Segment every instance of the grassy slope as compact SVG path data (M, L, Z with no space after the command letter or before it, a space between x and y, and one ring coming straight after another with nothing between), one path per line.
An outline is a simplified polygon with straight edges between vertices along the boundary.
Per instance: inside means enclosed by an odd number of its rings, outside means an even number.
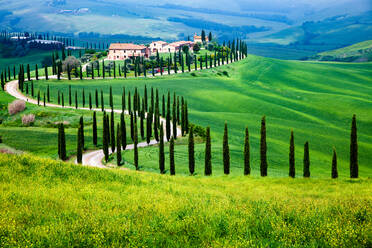
M254 179L241 176L237 177L204 178L160 175L133 171L93 169L29 156L0 155L0 246L49 246L58 247L77 246L96 247L109 246L148 247L271 247L370 247L372 194L371 180L291 179L276 179L272 178Z
M325 57L331 57L327 60L336 59L345 59L349 58L354 60L361 59L365 59L363 60L368 61L372 60L372 40L368 40L363 42L357 43L353 45L338 49L329 51L323 52L319 54L320 58L321 59Z
M222 135L224 122L228 121L233 174L241 174L243 163L242 153L243 147L243 132L246 125L250 127L253 175L259 175L259 134L261 115L267 115L268 143L269 175L276 176L286 176L288 169L288 153L290 130L293 129L295 134L297 173L302 174L303 145L307 139L310 143L312 168L312 177L329 177L332 147L335 146L338 152L340 176L348 176L348 171L350 124L352 113L358 117L360 173L365 176L370 175L372 171L370 164L371 157L369 152L372 148L371 109L372 82L370 76L372 64L320 63L285 61L249 56L247 60L231 65L198 73L194 76L188 74L152 79L124 79L91 81L71 81L73 89L90 89L103 88L107 97L110 84L115 94L114 101L119 109L120 107L122 86L133 91L135 86L139 87L141 93L145 84L149 87L159 88L161 93L165 93L169 90L187 98L189 105L190 121L204 126L211 125L214 174L222 174ZM157 171L157 148L140 149L140 163L145 170ZM177 172L187 173L187 145L176 146L176 162ZM204 144L198 144L196 148L197 173L203 173L204 155ZM67 82L63 83L50 80L49 83L54 90L67 90ZM226 77L216 74L224 70L228 71L230 76ZM41 81L36 84L44 91L47 84ZM127 152L125 158L132 162L132 152Z

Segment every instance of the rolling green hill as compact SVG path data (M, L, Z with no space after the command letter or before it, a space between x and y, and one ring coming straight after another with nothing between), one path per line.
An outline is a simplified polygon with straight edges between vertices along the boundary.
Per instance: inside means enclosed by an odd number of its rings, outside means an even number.
M353 45L338 49L330 51L323 52L314 57L316 59L324 61L334 61L357 62L364 62L371 61L372 59L372 40L368 40L368 41L361 42Z
M95 169L29 156L19 156L0 154L0 247L24 247L28 246L47 247L188 247L368 247L372 245L370 237L372 218L372 180L290 179L235 177L206 178L160 175L151 173L122 170Z
M195 73L188 73L152 79L121 79L63 81L49 80L49 82L41 81L34 83L43 93L49 83L55 102L57 90L67 91L67 84L72 84L72 89L81 91L83 87L86 93L98 89L103 89L108 97L109 86L113 86L115 108L120 108L122 88L133 91L136 86L142 94L144 85L160 89L160 94L165 94L169 90L188 99L190 121L205 127L210 125L212 134L213 170L214 175L222 175L222 139L224 121L228 122L232 174L242 174L244 131L245 126L249 126L251 141L251 154L253 175L259 175L259 138L261 117L266 114L268 145L269 175L284 177L288 176L288 153L290 132L293 128L295 136L297 177L302 175L303 146L306 140L310 143L311 168L313 177L328 178L330 174L332 147L336 148L338 152L340 176L345 177L349 176L349 144L351 116L356 113L358 122L360 175L369 176L372 172L370 151L372 147L371 108L372 83L370 75L372 63L361 63L357 64L284 61L253 56L249 57L243 61L218 68ZM144 170L157 172L158 150L155 146L140 150L140 164ZM187 145L183 144L176 145L176 167L177 173L187 174ZM196 144L196 172L203 175L204 155L204 144ZM132 162L132 152L127 152L124 157L128 162Z

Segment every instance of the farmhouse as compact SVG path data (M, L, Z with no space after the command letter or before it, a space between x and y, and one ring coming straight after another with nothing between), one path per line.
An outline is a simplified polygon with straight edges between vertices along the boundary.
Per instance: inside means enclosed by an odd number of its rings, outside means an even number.
M139 57L144 57L148 58L151 54L151 53L150 49L145 46L141 45L138 45L130 43L114 43L110 44L108 56L108 60L120 60L141 56Z
M152 42L150 45L151 52L156 53L154 52L165 53L171 52L171 53L179 51L184 46L188 46L190 50L192 50L194 45L194 43L190 41L182 41L174 42L169 44L163 41L155 41L157 42Z
M193 38L194 38L194 43L202 43L202 37L197 35L196 32ZM207 42L209 42L209 39L206 35L205 40Z
M155 53L157 52L161 53L166 52L168 52L168 50L166 50L166 48L168 44L167 42L161 41L155 41L157 42L152 42L149 47L150 47L151 52Z

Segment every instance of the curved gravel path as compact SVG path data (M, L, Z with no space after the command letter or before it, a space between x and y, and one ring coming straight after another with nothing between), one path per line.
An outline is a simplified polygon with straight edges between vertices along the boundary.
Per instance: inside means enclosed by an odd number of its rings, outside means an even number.
M102 149L99 150L89 151L83 154L82 164L94 167L103 168L109 168L102 164L102 160L104 159L104 154ZM37 105L37 100L28 97L18 90L18 80L8 82L5 86L5 91L14 97L29 103ZM153 141L152 139L148 145L147 142L142 142L138 143L137 147L145 147L159 143L154 139ZM44 103L48 107L62 108L63 107L60 105L49 103ZM96 111L101 111L101 109L93 108L92 109L86 108L78 107L79 110ZM160 116L160 122L163 123L164 132L165 134L165 124L166 120ZM134 149L134 144L126 145L126 150L130 150ZM181 137L181 130L179 126L177 126L177 137ZM64 106L63 108L73 109L77 108L70 106ZM114 112L119 114L123 111L114 109ZM105 112L111 112L111 109L106 109ZM125 110L124 114L129 114L127 110ZM172 122L171 124L171 130L173 130ZM164 141L167 142L166 137L164 137ZM41 80L45 77L40 77ZM53 78L52 76L48 78ZM77 163L77 161L74 162ZM110 153L111 155L111 150Z

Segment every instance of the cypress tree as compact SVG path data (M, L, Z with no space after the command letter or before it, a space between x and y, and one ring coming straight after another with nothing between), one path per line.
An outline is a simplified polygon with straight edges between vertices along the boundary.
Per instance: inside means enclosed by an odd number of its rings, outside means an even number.
M114 116L114 112L113 107L111 111L110 125L110 129L111 135L110 139L111 143L111 148L113 154L115 151L115 133Z
M205 156L205 175L208 176L212 174L212 170L211 151L211 144L210 131L210 127L207 127L206 130L206 139Z
M332 170L331 177L334 179L338 178L337 160L337 156L335 148L333 148L333 152L332 165Z
M131 112L131 94L129 90L128 95L128 111Z
M47 101L50 102L50 88L48 84L47 87Z
M82 143L82 139L81 134L82 136L82 130L80 125L78 129L77 142L77 163L81 164L82 162L82 150L83 152Z
M137 148L138 142L138 133L137 122L135 122L134 125L134 164L136 168L136 170L139 170L138 159L138 146Z
M175 175L175 168L174 151L174 138L172 137L170 141L169 151L170 155L170 175Z
M61 94L62 106L63 108L64 106L64 93L62 92Z
M93 132L93 142L94 146L97 146L97 124L96 113L94 110L93 115L93 128L92 126Z
M168 90L168 100L167 105L166 122L166 135L167 141L169 141L171 136L171 129L170 118L171 120L170 111L170 93Z
M159 149L159 169L161 174L164 174L165 172L165 164L164 147L164 132L163 123L161 123L160 128L160 135L159 140L160 138Z
M83 75L82 66L80 66L80 74L79 72L80 80L82 80L83 79Z
M162 99L162 116L165 117L166 117L165 106L165 97L163 94Z
M45 67L45 79L48 80L49 79L48 76L48 68L46 64Z
M293 129L291 132L290 142L289 155L289 176L293 178L295 178L295 149L294 140Z
M303 177L307 178L310 177L310 166L309 149L309 144L306 140L306 142L304 146L304 161L303 159L304 166L303 173Z
M110 86L110 98L109 99L110 107L113 108L113 97L112 90L112 86Z
M224 174L227 175L230 173L230 156L228 140L228 134L227 123L225 122L224 132L223 141L223 160L224 170Z
M357 132L356 115L354 114L352 118L351 132L350 145L350 178L358 178L358 151L357 136Z
M145 84L144 93L144 111L147 112L148 108L148 98L147 91L147 87ZM152 96L152 102L153 100L153 94ZM154 107L153 105L152 107Z
M123 111L121 114L120 122L121 134L121 140L122 138L121 142L123 149L124 150L125 150L127 145L126 136L127 138L126 131L126 125Z
M268 168L267 161L267 152L266 133L266 120L265 116L263 116L261 122L261 131L260 150L260 173L262 177L267 176L267 166Z
M31 82L31 94L33 98L34 96L34 85L32 80Z
M159 118L159 111L157 107L155 110L154 123L153 127L154 131L154 136L156 141L159 141L159 135L158 131L159 121L158 122Z
M180 109L179 96L177 96L177 124L180 125Z
M172 134L175 140L176 138L177 140L177 124L176 107L176 97L174 93L173 107L172 118Z
M28 63L27 66L27 77L29 82L31 79L30 69L30 65ZM10 70L8 74L9 76L10 78Z
M38 70L38 66L36 63L35 68L35 74L36 80L39 80L39 74Z
M68 81L69 80L71 80L71 71L69 67L69 65L67 65Z
M195 171L195 165L194 148L194 143L193 128L190 129L190 130L188 146L189 164L189 169L190 175L193 175Z
M3 92L5 89L5 84L4 79L4 75L5 74L1 73L1 85Z
M92 110L92 96L90 91L89 94L89 109Z
M40 104L40 91L38 91L37 100L38 107Z
M82 131L81 136L81 143L83 151L85 149L84 146L85 148L84 129L84 123L83 116L81 116L80 119L80 127Z
M105 160L107 163L109 156L109 144L108 135L109 137L108 123L107 119L108 117L104 111L103 116L103 151L105 156Z
M116 152L117 158L117 165L120 166L121 164L122 159L121 152L121 131L119 123L117 125L117 153Z
M59 145L60 155L60 159L64 161L65 160L67 159L66 154L66 141L64 127L63 123L61 123L60 126L60 136L59 134L60 140Z
M149 144L151 140L152 132L152 114L150 113L147 114L146 131L146 140L147 144Z
M141 138L143 141L144 137L144 121L145 117L144 106L144 101L142 101L143 109L141 110L140 123L140 128Z
M185 116L185 132L188 133L189 133L189 128L188 113L188 108L187 101L185 101L185 114L184 112Z
M134 113L130 112L130 132L132 141L134 141L134 121L133 114Z
M250 149L249 134L248 127L246 127L245 132L244 152L244 175L250 175L251 170L250 163Z
M46 104L46 100L45 91L43 94L43 105L45 108Z
M105 78L105 70L104 59L102 62L102 74L104 80Z

